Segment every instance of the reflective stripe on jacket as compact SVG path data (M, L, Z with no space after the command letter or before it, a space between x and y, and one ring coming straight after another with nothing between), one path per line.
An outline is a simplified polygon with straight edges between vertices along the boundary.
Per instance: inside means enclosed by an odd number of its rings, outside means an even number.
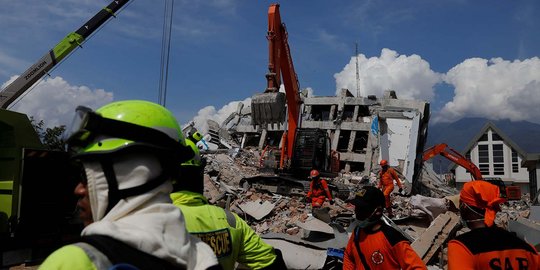
M202 195L197 193L186 191L179 191L171 194L172 203L180 208L184 215L186 227L190 233L199 237L213 249L220 264L225 270L230 269L234 269L236 262L242 263L252 269L260 269L268 266L272 264L276 258L273 247L265 243L247 223L235 214L213 205L209 205L207 199Z

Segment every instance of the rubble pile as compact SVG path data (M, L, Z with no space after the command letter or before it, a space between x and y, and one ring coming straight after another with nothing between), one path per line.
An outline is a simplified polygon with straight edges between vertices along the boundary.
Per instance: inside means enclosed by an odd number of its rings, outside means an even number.
M258 190L249 186L241 186L241 179L273 173L273 171L264 171L261 167L260 152L256 149L230 149L212 153L208 152L203 154L207 162L205 169L205 195L211 203L227 208L241 216L259 235L272 235L270 239L291 237L295 241L306 241L306 231L318 231L333 230L326 225L337 225L346 228L354 225L354 207L347 203L345 199L335 198L335 204L331 205L327 202L319 209L312 209L305 199L305 194L287 195ZM439 258L449 239L469 230L461 227L459 220L459 192L442 181L431 172L426 169L420 178L423 192L419 194L411 192L411 182L404 181L408 195L403 195L396 192L392 194L395 227L399 228L413 243L415 250L421 250L423 260L427 264L439 261L440 266L429 265L429 269L445 269L445 262ZM518 201L509 201L502 205L495 222L500 227L507 228L510 220L530 217L530 200L527 193ZM333 183L345 186L349 189L349 198L353 198L355 193L364 185L376 185L378 181L376 171L366 175L360 172L339 173L337 177L328 180ZM333 245L315 241L312 245L323 249L325 245ZM328 228L312 222L314 218L323 223ZM343 237L336 234L336 239Z
M530 204L531 206L530 200L529 193L522 195L521 200L509 201L501 205L501 211L497 214L496 218L495 223L499 226L506 229L508 228L508 221L512 220L516 220L519 218L528 218L530 214Z
M260 173L258 169L259 165L259 153L257 150L247 149L231 149L221 153L208 153L203 155L207 163L205 167L205 174L216 178L216 180L222 181L229 185L238 187L239 183L242 178L254 176Z

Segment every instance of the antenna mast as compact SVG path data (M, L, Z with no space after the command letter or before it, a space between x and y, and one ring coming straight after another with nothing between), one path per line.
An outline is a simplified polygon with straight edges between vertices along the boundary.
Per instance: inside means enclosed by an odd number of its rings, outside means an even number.
M356 67L356 83L357 97L360 97L361 93L360 92L360 81L359 74L358 57L358 43L355 43L355 49Z

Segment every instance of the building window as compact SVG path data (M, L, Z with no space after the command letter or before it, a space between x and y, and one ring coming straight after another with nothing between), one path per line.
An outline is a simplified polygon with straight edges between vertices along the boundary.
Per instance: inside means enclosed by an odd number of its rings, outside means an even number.
M471 154L469 150L465 155L466 159L470 161L471 159Z
M518 173L519 171L518 155L516 150L512 149L512 172L514 173Z
M494 144L492 145L493 149L493 174L496 175L504 175L504 160L503 145L501 144Z
M483 134L479 140L480 141L488 141L488 133L484 133L486 134Z
M492 141L501 141L503 140L497 133L493 132L492 133Z
M479 161L479 168L482 174L485 175L489 175L489 150L488 145L478 145Z

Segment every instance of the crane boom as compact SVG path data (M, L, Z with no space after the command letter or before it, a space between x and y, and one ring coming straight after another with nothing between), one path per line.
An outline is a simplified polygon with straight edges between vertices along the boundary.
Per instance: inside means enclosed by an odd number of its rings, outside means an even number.
M469 172L474 180L480 180L484 179L480 170L477 166L465 157L455 150L449 147L447 144L442 143L434 146L426 150L423 155L423 161L427 161L437 155L440 155L459 165L464 168L468 172Z
M48 52L14 81L0 92L0 108L5 109L32 86L37 81L79 46L96 30L106 22L109 18L114 17L116 12L122 8L129 0L114 0L107 6L102 9L76 31L70 33Z

